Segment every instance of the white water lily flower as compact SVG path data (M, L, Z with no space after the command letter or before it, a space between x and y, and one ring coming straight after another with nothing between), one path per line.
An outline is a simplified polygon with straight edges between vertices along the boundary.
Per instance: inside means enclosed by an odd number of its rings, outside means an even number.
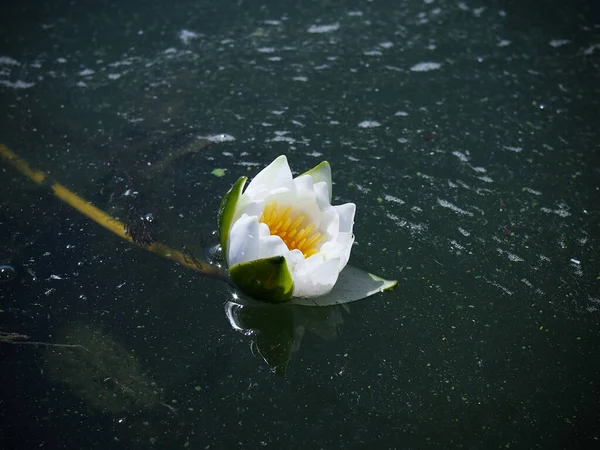
M282 155L276 159L256 176L242 193L247 177L241 177L226 195L222 202L219 214L219 224L221 244L232 280L243 293L260 300L275 302L287 301L292 297L318 297L330 292L348 261L354 240L353 231L355 204L351 203L335 206L331 205L332 188L331 169L327 162L323 162L311 170L293 179L286 157Z

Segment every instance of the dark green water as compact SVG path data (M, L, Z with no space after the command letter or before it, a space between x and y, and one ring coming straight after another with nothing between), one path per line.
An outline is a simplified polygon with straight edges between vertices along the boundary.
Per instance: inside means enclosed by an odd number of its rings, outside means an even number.
M251 175L282 153L298 174L326 158L333 165L334 203L357 203L353 265L399 281L397 289L345 307L321 309L285 308L275 313L249 313L248 323L263 327L262 334L247 335L231 327L224 310L232 294L226 286L131 246L76 213L7 165L0 166L0 262L16 267L18 278L0 284L0 331L27 334L33 342L82 344L89 350L0 343L0 449L63 448L114 449L345 448L594 448L600 438L600 283L599 232L600 14L594 2L441 1L214 2L141 0L2 4L0 18L0 141L68 187L124 221L131 207L160 219L159 240L202 256L206 246L215 243L216 213L222 195L241 174ZM277 352L296 342L285 376L274 374L256 349L266 342ZM202 137L222 134L234 138L192 151ZM128 189L139 192L134 201L123 195Z

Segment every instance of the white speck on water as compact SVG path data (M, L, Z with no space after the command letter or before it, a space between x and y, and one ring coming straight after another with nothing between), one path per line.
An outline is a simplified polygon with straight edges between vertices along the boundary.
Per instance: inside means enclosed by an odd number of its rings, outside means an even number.
M263 23L267 25L276 26L281 24L282 22L279 20L265 20Z
M508 252L506 252L506 254L508 257L508 259L514 262L520 262L524 261L524 259L512 253Z
M127 60L123 60L121 61L116 61L108 64L109 67L117 68L118 67L125 66L129 66L133 64L132 61Z
M272 56L267 58L270 62L271 61L277 62L282 60L282 58L278 56Z
M411 67L410 70L414 72L423 72L440 69L441 65L441 64L436 62L421 62Z
M397 141L402 144L405 144L409 142L410 141L406 138L398 138Z
M224 133L219 133L219 134L204 136L200 136L199 138L207 140L211 142L218 143L226 142L235 141L235 138L231 135Z
M181 41L185 44L188 44L191 40L196 39L202 36L201 34L185 29L181 29L178 35L178 36Z
M354 184L355 187L362 193L368 193L372 190L369 188L367 188L359 184Z
M112 80L114 80L119 79L122 75L118 73L110 73L109 75L108 73L108 78Z
M571 262L571 266L575 269L574 270L575 275L580 276L584 275L583 274L583 272L580 261L575 259L571 259L570 262Z
M77 87L87 87L87 84L83 81L78 81L76 84Z
M396 203L400 205L405 204L405 202L399 198L396 197L391 195L385 194L384 197L385 200L388 201Z
M80 77L81 76L86 76L91 75L95 73L95 71L91 69L85 69L79 72Z
M486 8L484 7L481 7L473 9L473 13L475 17L481 17L482 14Z
M484 279L487 283L499 288L508 295L512 296L514 293L508 289L496 282L494 282L490 281L485 278Z
M533 287L532 283L527 280L527 279L524 278L519 281L523 282L526 285L531 288Z
M292 78L295 81L306 82L308 81L308 77L304 76L296 76Z
M464 2L459 2L457 5L459 8L460 9L464 11L468 11L469 9L468 5Z
M476 166L471 166L471 169L476 172L479 173L486 173L487 171L488 170L482 167Z
M487 183L492 183L493 181L493 179L488 176L482 176L477 178Z
M0 56L0 65L10 65L19 66L20 64L18 61L10 57L6 56Z
M561 208L557 209L552 209L544 207L540 208L541 212L557 214L559 216L565 218L570 216L571 214L566 210Z
M60 64L63 64L67 62L67 59L63 58L64 57L60 57L56 59L56 62Z
M384 67L385 69L394 71L399 72L405 72L405 70L401 68L394 66L389 65L385 65Z
M358 158L350 155L346 155L347 159L353 162L358 162L361 160Z
M464 250L465 247L460 244L455 240L449 240L450 244L455 248L459 250Z
M458 158L463 162L465 162L469 161L469 159L464 153L457 151L453 151L452 154Z
M499 47L506 47L510 45L512 41L504 39L500 41L499 41L497 45Z
M361 128L373 128L381 126L381 125L379 122L370 120L366 120L361 122L357 125Z
M12 82L8 80L0 80L0 85L11 88L16 89L26 89L31 87L35 85L35 83L22 81L23 80L19 80Z
M353 16L358 17L363 16L363 13L360 11L351 11L347 12L347 14L348 16L353 17Z
M438 204L443 207L448 208L457 213L462 215L473 216L473 213L470 212L462 209L447 201L442 199L438 199Z
M534 195L540 196L543 194L539 191L535 190L528 187L524 187L523 190L524 191L530 193Z
M321 152L313 151L309 153L306 153L307 156L316 157L321 157L323 154Z
M402 111L397 111L394 115L394 116L398 116L405 117L409 115L408 112Z
M257 52L262 53L273 53L275 52L275 48L273 47L259 47L261 48L257 48Z
M558 47L565 45L571 42L569 41L571 40L563 39L554 39L549 42L549 45L555 48Z
M596 43L585 49L584 48L583 54L586 56L588 56L594 53L595 51L600 49L600 43Z
M458 227L459 232L464 236L467 237L469 237L471 233L464 229L460 227Z
M503 146L504 149L509 151L518 153L522 151L522 148L520 147L507 146Z
M394 46L394 44L392 42L388 41L377 44L384 49L388 49Z
M288 136L282 135L278 135L268 141L273 142L287 142L291 144L295 143L297 141L293 138Z
M378 50L369 50L371 51L366 51L362 53L366 56L381 56L382 54L382 52Z
M271 110L270 113L274 115L281 115L285 113L285 110ZM279 132L282 133L288 133L286 132Z
M320 25L312 25L307 29L308 33L326 33L338 30L340 26L339 22L334 24Z
M177 49L173 47L170 47L163 51L164 54L169 54L176 53L177 51Z

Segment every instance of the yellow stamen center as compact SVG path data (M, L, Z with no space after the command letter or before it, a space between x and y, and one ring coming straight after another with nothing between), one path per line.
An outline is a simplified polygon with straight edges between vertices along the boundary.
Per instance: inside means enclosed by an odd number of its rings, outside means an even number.
M269 228L271 235L278 235L284 242L290 250L299 249L302 253L306 259L319 251L318 245L325 239L323 235L317 231L315 225L308 222L306 214L299 214L295 212L291 206L286 206L278 205L276 201L271 201L265 205L263 212L260 218L260 222L266 224Z

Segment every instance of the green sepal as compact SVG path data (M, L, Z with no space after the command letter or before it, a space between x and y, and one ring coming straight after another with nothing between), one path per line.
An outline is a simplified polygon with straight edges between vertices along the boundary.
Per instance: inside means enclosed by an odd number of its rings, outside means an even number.
M313 183L323 182L322 181L326 182L329 190L329 200L331 203L332 197L332 182L331 167L328 161L324 161L301 175L310 175L313 179Z
M260 259L243 263L237 264L229 268L231 279L235 286L243 293L257 300L273 303L282 303L290 300L293 293L293 280L284 256L275 256L275 257Z
M222 253L227 261L227 250L228 238L237 203L241 194L248 177L242 176L236 182L224 196L221 203L218 214L218 223Z

